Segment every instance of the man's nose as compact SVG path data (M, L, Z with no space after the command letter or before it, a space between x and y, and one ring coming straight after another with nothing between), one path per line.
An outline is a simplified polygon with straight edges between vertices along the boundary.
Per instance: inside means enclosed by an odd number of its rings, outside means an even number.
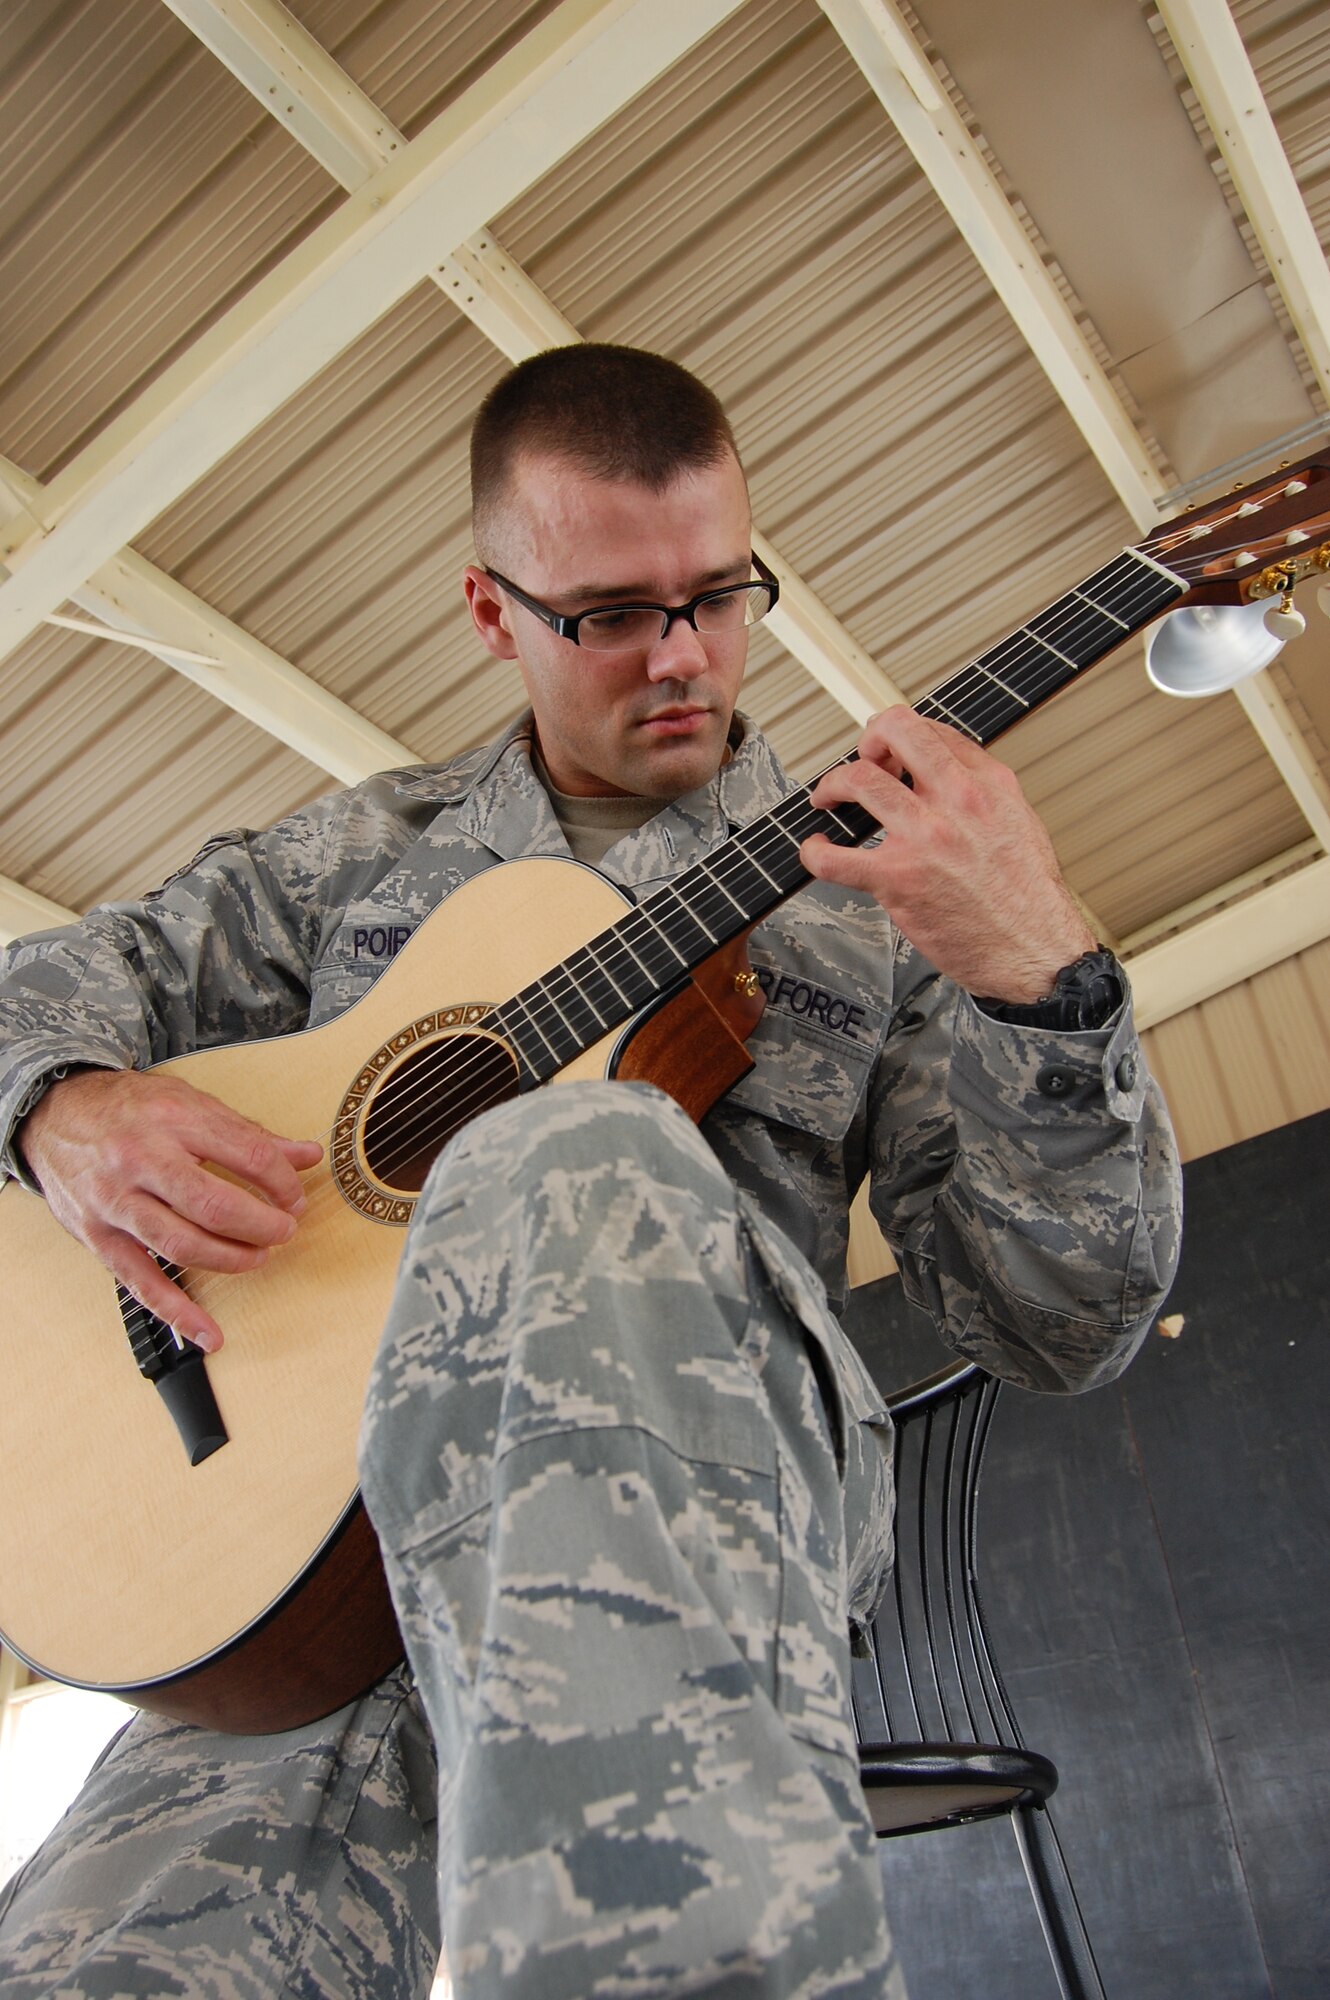
M671 621L667 630L649 651L647 658L647 673L653 680L693 678L706 670L710 663L701 637L685 618L677 617Z

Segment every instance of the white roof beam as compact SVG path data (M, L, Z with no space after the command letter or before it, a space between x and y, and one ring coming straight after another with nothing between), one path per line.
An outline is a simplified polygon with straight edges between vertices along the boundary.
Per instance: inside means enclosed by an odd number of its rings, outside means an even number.
M136 638L134 642L342 783L355 783L377 771L418 761L412 749L378 728L268 646L130 549L116 554L73 594L75 603L104 623ZM18 516L27 532L39 532L49 521L47 489L9 461L0 458L0 521L9 516L11 534Z
M0 946L6 945L16 938L32 932L58 927L77 921L77 913L6 877L0 876Z
M406 143L403 135L384 117L324 47L276 0L165 0L165 4L334 178L346 188L355 189Z
M441 248L462 242L731 13L736 0L571 0L562 3L282 261L65 468L46 490L55 525L35 544L0 550L15 572L0 588L0 658L5 656L132 536L157 516L396 302L438 262Z
M1289 849L1194 898L1178 908L1154 920L1122 939L1118 948L1119 958L1139 957L1144 951L1180 930L1214 914L1229 903L1261 891L1320 857L1320 847L1314 837L1308 837Z
M167 0L167 4L346 187L355 188L406 144L405 139L317 42L273 0ZM489 232L481 232L443 258L430 274L449 299L513 362L548 348L578 342L584 337ZM905 697L896 685L855 641L829 608L757 532L753 546L781 580L781 602L768 622L770 630L857 722ZM341 144L347 126L354 128L356 149Z
M1137 1025L1148 1029L1330 937L1330 858L1322 858L1302 870L1126 960L1132 984Z
M893 0L819 0L1022 334L1139 530L1157 525L1165 485L1073 315L920 48ZM1312 828L1324 845L1327 803L1318 773L1274 684L1263 673L1243 686L1241 703ZM1169 5L1228 16L1222 0L1169 0Z
M1227 0L1157 0L1158 9L1231 174L1234 189L1253 229L1325 399L1330 403L1330 273L1316 231Z
M1264 671L1235 686L1235 694L1324 851L1330 854L1330 791L1317 762L1274 680Z

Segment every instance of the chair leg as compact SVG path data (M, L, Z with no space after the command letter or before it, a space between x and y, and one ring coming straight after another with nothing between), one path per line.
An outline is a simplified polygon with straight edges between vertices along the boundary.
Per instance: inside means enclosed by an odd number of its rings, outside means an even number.
M1010 1817L1063 2000L1107 2000L1066 1863L1047 1809L1026 1805Z

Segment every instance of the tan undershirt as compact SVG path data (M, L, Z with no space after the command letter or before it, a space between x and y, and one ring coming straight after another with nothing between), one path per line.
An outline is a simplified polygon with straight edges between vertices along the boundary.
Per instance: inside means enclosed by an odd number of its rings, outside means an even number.
M553 785L537 751L535 761L536 769L574 858L595 867L624 832L640 827L662 809L663 801L631 796L573 796L562 793Z

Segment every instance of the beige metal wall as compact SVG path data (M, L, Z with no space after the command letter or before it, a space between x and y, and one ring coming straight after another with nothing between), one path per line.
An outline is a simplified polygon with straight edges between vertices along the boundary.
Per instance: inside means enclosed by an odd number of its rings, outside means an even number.
M1168 1098L1184 1159L1192 1159L1330 1107L1330 941L1326 941L1149 1030L1143 1037L1152 1069Z

